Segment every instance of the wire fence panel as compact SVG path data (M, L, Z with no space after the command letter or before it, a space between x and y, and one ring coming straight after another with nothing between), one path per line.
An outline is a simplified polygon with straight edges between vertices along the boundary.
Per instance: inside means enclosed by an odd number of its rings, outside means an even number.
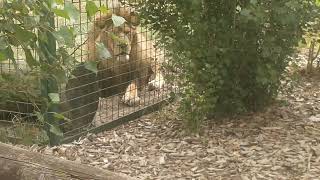
M117 125L123 122L137 118L145 113L150 112L167 100L172 89L167 84L164 77L166 73L162 68L162 64L166 62L165 50L156 47L154 37L151 31L146 28L139 25L139 19L134 7L123 1L121 3L116 0L98 0L94 1L98 7L105 6L110 10L106 13L98 12L92 21L88 20L86 9L86 1L82 0L75 0L69 1L65 0L65 3L73 3L80 13L77 21L67 21L62 18L56 17L55 22L56 29L63 26L73 27L78 34L74 44L74 48L69 49L69 53L76 61L68 73L68 83L59 85L61 101L59 108L60 112L68 119L60 123L62 129L67 140L71 140L87 132L99 132ZM6 121L11 120L16 116L37 118L37 114L33 113L40 110L36 102L24 101L20 102L12 100L0 104L0 119ZM10 78L15 82L21 78L16 76L15 69L9 61L0 64L0 68L1 74L10 74ZM19 68L28 71L25 61L18 48L15 56L17 57ZM40 88L39 84L30 82L23 80L25 84L33 84L33 89ZM21 92L30 96L26 90L26 87L21 87ZM129 2L134 5L134 0ZM6 87L9 89L13 87Z
M161 63L165 61L165 52L155 48L155 42L151 32L147 29L138 25L135 18L135 12L134 8L125 4L120 5L115 1L96 1L98 5L107 4L113 15L107 14L98 14L95 18L94 23L90 23L85 16L81 17L81 23L78 25L80 30L84 30L83 34L87 34L87 36L80 39L79 43L84 45L74 53L81 55L78 57L80 62L98 60L98 68L97 73L92 72L83 64L79 65L72 73L74 77L69 82L66 86L65 90L61 91L66 97L64 102L69 109L63 113L72 120L65 123L72 128L67 128L66 134L71 136L83 131L83 129L98 127L119 119L158 103L166 99L169 91L165 86L164 76L161 70ZM117 26L109 20L114 20L114 15L120 16L126 19L126 23ZM102 57L105 55L100 48L100 43L112 57ZM77 2L83 12L83 2Z

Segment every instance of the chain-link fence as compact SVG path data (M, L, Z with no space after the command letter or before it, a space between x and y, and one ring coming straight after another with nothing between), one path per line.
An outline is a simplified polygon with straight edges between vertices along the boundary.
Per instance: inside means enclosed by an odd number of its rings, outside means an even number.
M66 116L65 120L60 122L60 126L64 133L65 141L70 141L88 132L97 132L112 128L120 124L136 118L155 109L168 100L169 95L172 90L167 84L164 77L167 72L161 68L167 57L164 50L156 47L154 36L148 29L139 25L139 20L134 1L120 3L115 0L97 0L93 2L99 7L104 6L109 8L108 12L96 14L93 21L88 20L86 10L86 0L71 0L80 12L77 23L64 20L63 18L55 17L55 27L70 26L79 34L74 43L74 47L68 52L77 61L68 73L68 80L66 84L59 84L60 103L58 113ZM10 122L29 123L35 123L39 117L36 112L41 111L41 102L36 100L40 95L39 80L36 75L37 71L30 71L20 50L16 49L15 56L17 67L10 61L1 62L0 71L5 80L13 83L2 84L2 88L8 91L0 92L0 96L6 96L6 101L0 102L0 119L3 125ZM5 126L1 125L6 134L10 134ZM42 133L37 133L37 138ZM121 22L124 18L126 21Z

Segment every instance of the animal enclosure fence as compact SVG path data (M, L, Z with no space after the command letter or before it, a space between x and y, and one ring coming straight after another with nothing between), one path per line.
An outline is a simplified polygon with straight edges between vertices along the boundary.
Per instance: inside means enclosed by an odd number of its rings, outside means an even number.
M136 1L124 2L119 3L115 0L93 0L97 7L108 7L108 11L101 9L91 21L87 16L88 12L87 5L88 1L80 0L65 0L63 4L72 3L78 12L77 21L68 21L60 17L54 17L54 27L58 28L63 26L72 28L78 34L73 43L73 48L69 48L67 53L74 61L68 61L69 65L67 70L61 72L61 76L66 76L68 79L66 83L58 83L59 96L49 96L60 101L56 107L48 110L58 122L60 128L63 132L65 142L75 139L88 132L98 132L108 129L152 111L168 100L169 95L172 90L165 82L164 77L167 72L160 66L166 62L165 51L156 47L154 37L151 31L140 25L135 7ZM0 66L1 77L0 82L0 114L1 126L16 121L20 123L41 122L39 114L43 109L43 103L40 97L45 90L37 69L31 69L26 62L26 57L21 48L17 46L14 50L15 64L11 60L1 61ZM61 44L58 38L52 45L54 50ZM36 51L32 51L33 57L38 58ZM15 133L10 136L19 136ZM62 52L51 52L53 54ZM8 129L4 128L7 134ZM50 87L50 83L45 86Z

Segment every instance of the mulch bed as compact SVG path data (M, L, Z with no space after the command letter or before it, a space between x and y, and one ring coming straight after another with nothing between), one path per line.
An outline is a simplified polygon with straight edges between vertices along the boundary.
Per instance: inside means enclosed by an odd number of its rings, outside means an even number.
M159 112L148 115L113 130L95 135L91 134L73 143L51 148L34 146L29 148L30 150L52 155L122 173L142 179L232 179L236 180L261 179L320 179L320 89L319 80L312 78L303 77L300 81L295 82L293 90L286 90L289 86L285 86L284 91L280 94L277 102L263 112L249 114L235 118L207 121L198 135L188 135L181 119L175 116L176 106L170 105Z

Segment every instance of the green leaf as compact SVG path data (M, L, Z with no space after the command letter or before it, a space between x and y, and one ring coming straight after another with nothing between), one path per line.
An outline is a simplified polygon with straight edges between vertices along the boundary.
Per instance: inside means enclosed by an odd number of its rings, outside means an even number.
M40 16L27 16L29 17L24 17L24 23L27 28L31 28L30 29L35 27L40 21Z
M65 5L64 9L68 14L70 18L71 21L73 22L78 21L80 17L80 13L78 9L72 4L74 3L66 2Z
M53 103L59 103L60 102L60 98L58 93L49 93L48 95L50 99Z
M4 50L8 47L8 43L4 37L0 37L0 50Z
M20 43L24 44L29 42L32 39L36 37L36 35L32 32L24 29L19 25L14 25L13 27L15 32L15 36L19 42Z
M267 58L271 55L270 49L268 48L263 48L262 51L262 55L261 53L262 57Z
M16 66L16 62L14 57L14 53L11 47L12 46L8 46L6 50L6 54L8 59L12 60L14 64L14 66Z
M40 112L35 112L36 116L37 116L37 120L42 123L44 123L45 122L43 114Z
M29 67L31 67L31 68L38 65L37 61L36 61L32 55L31 50L27 48L24 48L25 55L26 57L26 61Z
M55 126L50 124L50 132L58 136L63 137L63 133L60 129L59 127Z
M61 27L58 31L54 32L53 33L53 34L56 38L60 46L61 44L61 46L65 45L69 47L73 47L75 42L75 38L74 29L72 27L68 28L67 26L65 26Z
M48 37L45 33L41 33L39 34L38 35L38 39L43 42L48 43Z
M65 2L65 0L49 0L47 1L48 3L49 8L52 8L50 9L55 8L59 5L59 6L63 6Z
M67 118L62 114L54 112L53 113L54 117L57 119L62 120L71 121L71 120Z
M65 0L55 0L56 3L60 5L63 5L64 1Z
M241 11L241 15L248 17L250 16L251 11L247 9L244 9Z
M71 21L72 22L74 22L79 20L80 14L79 10L71 3L70 2L66 2L64 8L65 9L59 9L57 8L53 9L53 11L57 16L62 17Z
M0 50L0 62L3 61L7 60L7 56L5 50Z
M109 9L105 6L103 5L99 7L99 10L100 12L105 14L109 12Z
M2 50L0 50L0 61L4 61L9 59L13 61L14 66L16 67L16 62L14 58L14 54L12 50L11 46L8 46L6 49Z
M126 21L123 17L119 16L113 14L112 16L112 20L115 27L118 27L125 23Z
M52 73L54 73L54 77L58 83L62 84L63 83L67 82L67 78L66 73L63 69L57 69Z
M61 114L54 112L53 113L54 117L57 119L63 120L64 118L65 117Z
M250 3L254 5L258 4L257 3L257 0L250 0Z
M95 61L89 61L84 63L84 67L88 70L94 72L96 75L98 72L98 68L97 67L98 63Z
M121 38L115 34L111 32L108 32L108 34L111 38L112 40L120 42L122 44L127 44L127 41L126 40Z
M70 18L68 12L64 10L60 9L53 9L53 11L57 16L62 17L66 19L70 20Z
M108 49L107 49L103 43L98 43L97 41L96 46L96 47L98 54L100 60L105 60L111 58L112 56Z
M96 14L99 10L95 3L93 1L89 1L87 0L86 3L86 12L88 17L90 18Z

